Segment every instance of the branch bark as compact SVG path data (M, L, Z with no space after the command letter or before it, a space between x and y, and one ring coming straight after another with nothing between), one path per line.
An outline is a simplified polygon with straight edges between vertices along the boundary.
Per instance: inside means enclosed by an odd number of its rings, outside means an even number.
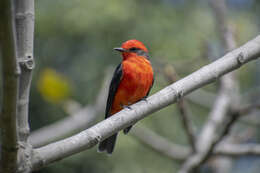
M34 0L27 0L19 1L21 0L16 0L16 24L17 44L18 60L21 65L21 72L19 80L19 89L18 112L18 116L19 138L20 141L26 142L27 138L29 134L28 115L28 111L29 99L30 90L32 74L32 70L34 66L33 51L34 24Z
M132 110L125 109L105 120L80 133L68 138L48 145L34 150L34 154L32 160L34 170L71 155L92 147L102 140L118 131L131 125L144 118L149 114L169 105L175 102L179 99L193 91L205 85L214 81L223 75L238 68L244 64L259 57L260 55L260 35L241 47L227 54L220 59L210 64L203 67L197 71L160 91L148 98L147 101L141 101L131 106Z
M19 167L18 170L23 173L30 172L31 168L30 158L32 149L31 145L28 142L29 131L28 114L29 100L30 90L32 75L32 70L34 67L33 49L34 33L34 0L15 0L16 22L17 47L18 59L20 66L19 86L19 90L17 116L18 129L19 145L19 152L18 163Z
M5 0L0 1L0 14L1 18L0 23L0 38L2 50L3 86L3 93L2 91L3 99L3 104L1 112L1 160L0 165L1 163L0 171L4 173L13 173L16 171L17 153L18 149L17 144L17 137L16 116L17 112L18 78L17 63L16 56L17 58L16 45L15 29L14 16L14 6L13 1Z

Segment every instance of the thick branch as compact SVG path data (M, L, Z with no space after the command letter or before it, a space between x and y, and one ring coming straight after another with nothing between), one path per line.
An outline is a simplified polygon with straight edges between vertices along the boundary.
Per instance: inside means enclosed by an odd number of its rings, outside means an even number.
M13 1L6 0L2 0L0 3L0 17L1 15L0 24L0 38L2 49L2 57L3 79L3 93L2 91L3 99L3 104L1 112L1 160L0 165L1 163L0 172L13 173L16 171L17 151L18 150L17 145L16 119L17 107L18 82L18 76L16 56L15 30Z
M29 102L29 98L30 90L32 75L31 71L34 66L33 51L34 23L34 0L15 0L16 20L17 49L17 57L19 62L20 68L19 86L19 90L17 116L18 129L19 145L19 158L18 156L19 171L25 173L30 172L31 166L30 161L31 151L31 147L27 141L29 134L28 112Z
M30 91L31 79L32 75L31 71L34 65L33 54L33 48L34 26L34 0L27 0L19 1L21 0L16 0L16 24L17 44L18 60L21 65L21 74L19 80L19 89L18 112L18 116L19 138L20 141L26 142L27 138L29 134L28 115L29 95Z
M173 103L184 96L197 89L205 85L214 81L214 80L227 73L238 68L249 61L256 59L260 56L260 35L253 40L241 47L227 54L220 59L210 64L203 67L199 70L173 84L156 93L148 98L147 101L141 101L131 106L132 110L125 109L107 119L76 135L60 141L34 150L33 165L34 170L71 155L92 147L109 136L122 129L127 127L132 124L134 124L148 115Z

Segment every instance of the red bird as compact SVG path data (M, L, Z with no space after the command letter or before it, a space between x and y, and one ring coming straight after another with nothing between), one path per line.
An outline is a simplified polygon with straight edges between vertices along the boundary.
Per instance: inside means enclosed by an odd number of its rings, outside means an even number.
M118 112L124 108L141 100L147 97L152 87L154 79L153 69L149 60L148 50L143 43L137 40L128 40L122 44L122 47L113 49L121 52L123 59L121 63L117 67L114 73L112 80L110 84L108 97L107 102L105 115L105 119ZM102 141L99 145L98 150L99 152L106 151L109 155L113 152L116 140L117 133ZM130 126L123 130L126 135L132 126Z

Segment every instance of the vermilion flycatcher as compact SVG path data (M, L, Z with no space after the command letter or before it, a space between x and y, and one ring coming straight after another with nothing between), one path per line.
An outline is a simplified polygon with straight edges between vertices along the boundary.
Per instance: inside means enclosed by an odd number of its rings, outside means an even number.
M137 40L128 40L122 44L122 47L113 49L122 53L123 60L117 67L114 73L112 80L110 84L109 91L106 108L105 118L107 118L123 109L123 108L128 106L142 99L147 97L152 87L154 79L153 69L149 60L148 50L143 43ZM117 133L102 141L99 145L98 150L99 152L106 151L109 155L113 152L116 140ZM123 130L126 135L132 126L130 126Z

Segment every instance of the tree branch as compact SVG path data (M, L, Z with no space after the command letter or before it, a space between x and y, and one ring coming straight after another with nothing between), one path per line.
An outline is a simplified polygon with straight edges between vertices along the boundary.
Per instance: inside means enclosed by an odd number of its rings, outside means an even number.
M181 145L175 144L162 137L148 129L139 125L132 129L130 133L133 136L140 142L145 145L157 152L168 157L169 158L173 160L180 161L181 161L185 160L187 156L191 153L191 149L190 151L189 147L185 147Z
M218 130L222 127L223 128L226 120L226 116L229 110L229 107L231 102L231 98L229 94L231 88L228 88L228 82L230 82L229 78L228 76L224 76L222 80L221 79L222 84L218 95L215 103L207 121L207 122L202 129L201 133L198 137L196 147L197 145L197 153L196 153L187 159L187 160L183 165L179 172L180 173L187 173L198 168L198 167L206 161L212 152L217 143L222 139L222 135L218 134Z
M220 79L220 86L219 93L217 97L214 105L210 113L209 118L207 122L204 126L199 137L198 136L196 147L197 145L197 153L188 158L178 173L187 173L191 172L196 169L208 159L217 143L227 134L232 125L239 116L227 116L233 106L234 108L235 101L239 100L234 98L237 97L238 85L235 79L235 75L233 72ZM221 36L221 40L224 45L224 48L229 51L235 48L235 42L232 33L228 24L227 23L225 15L226 11L225 0L210 0L211 5L216 17L217 23L219 30L219 35ZM218 132L219 129L223 129L223 131L219 133ZM224 122L228 121L228 123Z
M241 47L227 54L220 59L210 64L203 67L197 71L160 91L148 98L147 101L141 101L131 106L132 110L125 109L105 120L80 133L68 138L45 146L34 150L34 154L32 160L34 170L71 155L92 147L102 140L110 136L116 132L133 124L144 118L150 114L175 102L179 99L193 91L207 84L212 82L221 76L229 72L238 68L244 64L259 57L260 55L260 35Z
M29 100L30 90L32 75L32 70L34 67L33 49L34 25L34 0L15 0L16 20L17 49L19 65L20 65L19 88L18 104L17 115L18 131L19 145L19 155L18 159L19 171L25 173L30 172L31 168L30 158L32 149L28 142L29 131L28 114Z
M33 51L33 47L34 25L34 0L25 0L21 1L19 0L15 0L16 4L16 22L17 44L18 60L21 65L21 72L19 80L19 89L18 112L18 116L19 138L20 141L26 142L27 138L29 134L28 115L29 96L30 92L31 79L32 75L31 71L34 66Z
M6 0L2 0L0 3L0 17L1 15L0 24L0 38L2 50L2 57L3 79L3 93L2 91L3 99L3 104L1 112L1 162L0 171L8 173L15 173L16 170L17 154L18 149L17 144L17 137L16 116L17 112L18 78L17 64L16 55L17 57L16 48L15 26L14 19L14 6L13 1Z
M235 110L233 111L236 112L242 116L242 115L246 115L253 111L253 110L260 109L260 103L252 103L254 104L249 104L243 107L239 108L238 108Z
M236 43L234 37L231 26L226 19L227 17L227 9L225 0L210 0L209 2L213 12L215 16L216 22L218 24L216 24L219 34L221 40L223 44L223 46L226 51L230 51L236 47Z
M130 133L133 137L134 137L140 142L157 152L164 155L173 160L178 161L182 161L186 159L191 153L190 147L186 147L181 145L175 144L169 141L163 137L148 129L139 125L134 128L133 129ZM213 152L213 156L218 156L237 157L249 155L253 155L260 156L260 145L258 144L236 144L224 142L219 144L214 148Z
M183 98L176 102L176 104L181 116L182 123L187 135L187 137L193 151L194 153L196 150L195 141L195 137L194 132L193 125L190 119L190 117L188 113L188 108L186 104L187 104L184 98ZM179 77L178 76L178 75L173 67L174 66L168 65L165 67L164 74L168 80L169 83L173 83L177 81Z
M214 154L219 155L234 157L236 157L248 155L254 155L259 156L260 154L260 145L258 144L233 144L225 143L217 146L214 152Z

